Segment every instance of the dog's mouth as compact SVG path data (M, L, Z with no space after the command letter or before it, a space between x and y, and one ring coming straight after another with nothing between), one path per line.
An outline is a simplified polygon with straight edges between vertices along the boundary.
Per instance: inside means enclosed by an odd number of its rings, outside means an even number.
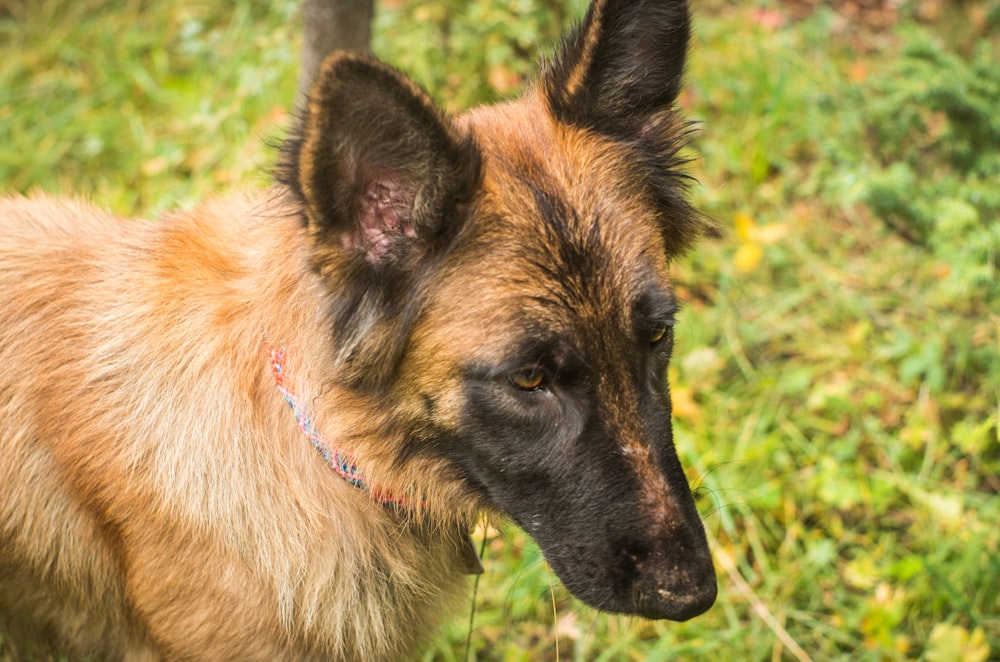
M535 537L552 568L563 583L577 598L595 608L608 612L636 615L649 619L688 620L705 612L714 604L717 594L717 583L711 555L699 520L696 527L687 531L677 530L655 542L651 548L645 543L607 543L594 538L582 543L566 545L556 542L544 533L536 533Z

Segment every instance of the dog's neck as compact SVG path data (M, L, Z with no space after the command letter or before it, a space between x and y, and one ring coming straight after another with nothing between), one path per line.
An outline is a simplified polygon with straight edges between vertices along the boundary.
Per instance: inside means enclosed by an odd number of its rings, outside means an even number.
M286 347L269 348L268 352L270 365L277 389L291 409L299 429L330 467L343 479L356 488L368 494L377 502L384 505L406 510L413 507L415 500L394 493L391 489L367 479L349 454L328 444L316 429L308 411L291 387L286 361Z
M377 503L406 512L424 503L423 499L416 501L366 478L349 454L328 444L315 428L309 413L291 387L286 360L287 349L282 347L268 349L269 363L277 390L291 409L299 429L329 466L350 485L366 493ZM472 543L467 530L462 530L457 537L459 545L459 571L465 574L480 574L484 571L479 554Z

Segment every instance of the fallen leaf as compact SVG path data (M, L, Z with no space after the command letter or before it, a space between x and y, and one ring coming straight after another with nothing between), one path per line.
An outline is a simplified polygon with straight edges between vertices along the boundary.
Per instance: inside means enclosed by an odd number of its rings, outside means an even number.
M868 77L868 67L865 61L859 60L853 63L849 72L849 79L855 83L863 83Z
M672 415L676 418L694 422L698 420L701 414L701 409L693 397L692 390L690 387L679 385L673 385L670 390L672 410Z
M965 662L984 662L990 657L991 649L985 638L984 630L980 626L971 632L958 625L943 623L938 623L933 629L929 637L928 646L925 656L928 662L951 662L955 660L961 660Z
M734 216L734 226L737 238L742 242L746 242L752 240L752 234L756 226L754 219L748 214L741 212L737 212Z
M734 265L739 272L746 273L751 273L758 267L763 257L763 249L761 245L756 243L744 243L737 248L733 259Z

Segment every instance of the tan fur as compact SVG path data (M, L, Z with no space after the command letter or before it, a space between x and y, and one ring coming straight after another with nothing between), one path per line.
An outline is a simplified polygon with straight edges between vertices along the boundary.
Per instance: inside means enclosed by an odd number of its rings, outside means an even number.
M562 97L563 101L568 100L579 93L594 57L594 52L598 44L598 36L601 32L605 3L600 1L591 3L589 29L583 33L583 42L579 57L568 73Z
M363 432L371 425L372 403L333 389L324 379L330 370L320 277L309 268L308 232L273 190L254 197L228 199L156 222L118 220L84 205L45 199L13 199L0 203L0 309L4 310L0 423L0 504L15 511L0 513L0 576L30 572L34 582L4 587L0 599L8 614L32 606L30 617L55 627L61 640L109 655L260 659L293 659L303 652L395 660L426 634L467 582L458 570L459 521L468 524L477 511L446 478L425 481L435 466L396 468L384 439ZM444 279L435 304L415 331L412 356L436 358L403 362L413 394L453 380L452 369L467 357L498 345L489 337L508 328L532 310L503 289L521 266L509 256L520 251L514 238L530 236L531 202L506 195L507 160L548 172L560 189L581 196L571 201L575 208L636 216L627 188L619 200L589 197L597 182L615 176L612 147L579 130L537 124L541 101L529 99L469 115L463 122L474 126L489 164L481 205L498 207L506 224L472 226L472 246L510 242L510 252L490 251L495 263L481 262L475 272ZM397 535L398 518L334 475L301 434L272 380L266 351L287 346L290 375L302 401L314 403L317 429L351 431L352 449L367 468L407 493L425 495L432 513L420 513L427 536ZM664 253L656 233L647 227L643 234L615 237L625 254ZM204 586L195 603L177 604L168 587L192 585ZM189 649L163 648L182 631ZM101 624L86 623L88 610L107 615ZM219 628L219 611L240 628ZM467 299L469 291L491 291L491 297Z
M319 379L326 361L320 289L304 258L303 228L271 193L255 199L232 199L156 223L117 220L84 205L41 199L0 202L0 310L4 311L0 348L0 455L0 606L3 612L47 623L66 642L102 656L272 660L324 654L338 658L397 659L434 628L445 604L468 583L458 570L456 535L430 529L425 537L398 534L399 518L330 472L302 436L272 380L266 354L269 345L288 346L291 373L305 401L323 392L319 429L350 429L358 403L340 401ZM183 631L186 649L163 647L161 641L176 641ZM93 612L106 615L103 623L87 622ZM191 585L204 587L192 604Z

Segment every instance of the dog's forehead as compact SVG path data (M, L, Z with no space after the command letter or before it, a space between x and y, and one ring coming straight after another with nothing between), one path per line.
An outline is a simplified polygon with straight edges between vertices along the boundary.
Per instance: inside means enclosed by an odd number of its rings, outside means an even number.
M476 111L461 120L473 134L483 156L482 186L466 224L430 286L434 301L422 308L421 323L414 336L419 343L429 343L435 355L451 355L457 360L504 364L524 341L566 343L584 357L597 347L619 347L633 337L643 317L668 317L674 306L668 275L668 261L656 212L646 206L625 149L587 132L555 123L540 103L534 106L523 101Z
M586 130L554 122L541 103L533 103L531 98L478 111L464 118L483 152L483 188L472 234L478 237L484 261L494 261L508 280L533 283L527 289L534 293L546 290L570 303L628 307L649 288L668 289L667 258L658 217L628 162L631 155L625 146Z

